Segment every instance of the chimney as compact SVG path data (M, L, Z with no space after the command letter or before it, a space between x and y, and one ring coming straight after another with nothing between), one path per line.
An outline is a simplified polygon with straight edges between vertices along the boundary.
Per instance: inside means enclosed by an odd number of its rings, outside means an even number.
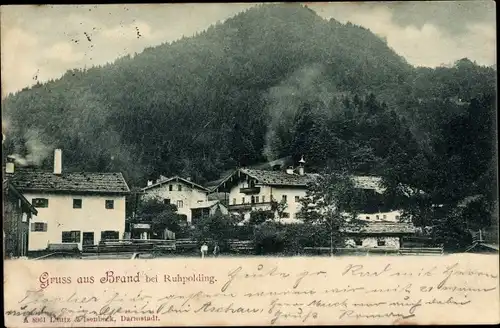
M60 149L55 149L54 152L54 174L56 174L58 175L62 173L62 150Z
M304 166L305 162L304 157L302 156L300 161L299 162L299 167L298 172L299 170L299 175L301 175L301 176L305 174L305 170Z
M153 180L148 180L147 182L147 186L149 186L153 185Z
M7 160L5 169L5 173L8 174L13 174L15 169L15 159L11 156L7 156Z
M289 174L293 175L294 174L294 170L292 166L290 166L290 167L286 169L286 173Z
M187 177L186 179L187 181L191 181L191 177Z

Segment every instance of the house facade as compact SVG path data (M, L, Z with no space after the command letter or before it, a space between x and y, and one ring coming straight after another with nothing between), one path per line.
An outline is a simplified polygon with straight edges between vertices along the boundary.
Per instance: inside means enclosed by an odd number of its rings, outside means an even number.
M121 239L125 230L125 197L130 191L121 173L71 172L62 172L62 154L61 150L56 150L54 157L54 172L30 168L20 168L12 176L12 183L37 210L39 214L30 222L29 243L29 251L45 250L54 244L71 244L82 250L82 245L96 245L103 239Z
M284 171L272 171L249 169L244 168L237 170L218 185L211 190L215 193L226 192L228 200L228 208L230 212L240 214L248 219L250 212L257 210L271 210L271 202L274 202L285 204L281 217L275 216L284 223L301 222L297 216L301 208L301 199L306 196L307 190L307 185L315 179L318 175L305 173L299 168L299 173L291 169ZM397 210L390 210L378 208L376 206L366 211L358 214L358 219L370 221L396 221L400 219L401 213ZM363 189L377 194L381 194L385 191L380 185L381 180L379 177L359 176L353 177L357 188Z
M192 208L208 205L208 189L189 180L178 176L167 178L161 175L159 179L156 182L148 181L148 186L141 189L143 193L142 197L146 198L151 197L155 197L161 199L164 203L176 205L178 214L185 215L187 223L192 224Z
M397 249L403 246L403 237L413 235L415 232L415 227L411 223L395 221L365 221L363 225L356 227L347 227L344 231L347 237L345 242L347 247L362 248L388 248Z
M220 201L216 200L209 200L209 201L194 205L191 209L191 222L194 226L201 220L207 217L217 215L225 215L229 214L227 207L223 205Z
M273 211L275 219L283 223L300 223L301 200L306 196L308 184L319 176L315 174L305 173L303 159L297 170L290 168L286 170L261 170L242 168L237 170L232 174L228 176L211 190L215 193L227 193L228 209L231 213L242 216L246 220L250 219L251 212L260 210ZM363 223L363 228L347 232L348 237L347 243L355 247L392 247L399 248L401 243L401 237L415 233L412 223L401 222L401 211L381 205L385 189L381 186L381 178L370 176L353 176L356 188L363 189L369 200L364 208L357 216L357 220ZM276 206L281 206L280 211L276 210Z
M37 215L37 210L30 203L9 180L8 173L3 181L3 220L4 242L4 258L10 258L23 257L27 256L29 237L29 225L33 216Z

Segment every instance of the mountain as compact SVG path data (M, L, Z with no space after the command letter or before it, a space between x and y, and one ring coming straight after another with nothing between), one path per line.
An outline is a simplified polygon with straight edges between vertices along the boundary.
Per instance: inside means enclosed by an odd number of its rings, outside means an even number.
M481 94L495 89L495 72L464 59L451 68L426 69L413 67L391 49L385 41L363 27L323 19L307 7L297 4L266 4L249 9L192 37L146 49L142 53L117 59L114 63L85 70L69 70L62 78L28 88L7 97L2 103L3 117L8 123L6 148L8 152L31 158L35 165L51 167L51 148L62 148L66 170L107 171L122 171L132 186L144 184L147 179L161 174L188 176L201 183L217 179L220 173L236 166L251 165L285 156L305 155L314 170L333 159L339 164L359 157L363 161L356 169L377 174L388 162L385 157L391 149L410 147L431 147L434 130L450 116L466 112L462 104ZM384 147L381 139L391 143Z

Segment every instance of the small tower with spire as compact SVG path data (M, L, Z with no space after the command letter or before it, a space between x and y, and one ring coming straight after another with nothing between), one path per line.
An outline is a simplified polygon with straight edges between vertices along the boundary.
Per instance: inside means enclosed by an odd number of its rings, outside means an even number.
M304 169L305 163L304 156L302 155L301 159L299 161L299 167L298 169L299 175L304 175L305 173L305 167Z

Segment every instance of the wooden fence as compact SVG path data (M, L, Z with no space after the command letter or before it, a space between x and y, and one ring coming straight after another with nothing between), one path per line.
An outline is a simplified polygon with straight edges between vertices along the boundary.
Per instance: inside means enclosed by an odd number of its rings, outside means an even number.
M336 255L444 255L443 247L412 247L410 248L336 248L334 251ZM330 253L330 247L304 247L303 251L305 254L316 255L324 255Z

